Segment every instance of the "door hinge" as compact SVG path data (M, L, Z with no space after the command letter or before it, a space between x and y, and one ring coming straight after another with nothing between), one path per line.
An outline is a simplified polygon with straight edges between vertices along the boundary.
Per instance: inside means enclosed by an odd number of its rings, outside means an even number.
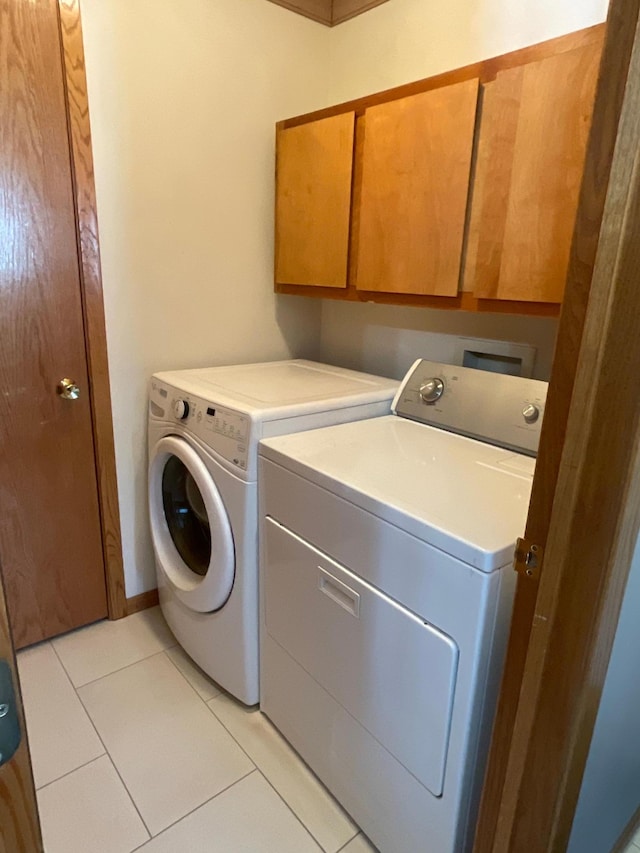
M540 574L544 552L542 546L534 543L527 539L519 538L517 541L513 565L516 572L521 575L529 579L537 580Z

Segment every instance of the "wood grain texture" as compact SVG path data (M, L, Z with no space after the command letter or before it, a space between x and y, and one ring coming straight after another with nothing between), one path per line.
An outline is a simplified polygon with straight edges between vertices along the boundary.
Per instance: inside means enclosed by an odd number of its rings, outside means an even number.
M20 647L104 617L107 613L88 376L86 360L64 86L56 1L37 2L0 4L0 147L4 162L0 174L0 215L4 230L0 248L0 387L0 428L3 438L0 454L0 556L3 561L7 598L16 645ZM81 388L81 397L72 403L57 396L56 385L64 375L73 378Z
M331 20L332 26L337 25L387 2L389 0L333 0L332 5Z
M9 625L2 579L2 572L0 570L0 658L8 661L12 672L18 707L19 722L22 734L22 740L14 757L0 768L0 853L35 853L43 850L34 783L28 747L28 743L22 701L20 693L13 644Z
M127 614L120 524L106 337L92 147L79 0L59 0L60 32L65 73L72 172L74 183L78 248L80 259L81 289L89 373L104 563L106 578L109 617L114 620Z
M375 93L315 111L286 119L279 122L278 127L287 128L352 111L361 116L370 107L464 81L478 78L482 84L492 81L500 71L525 65L591 44L602 42L605 25L600 24L508 53L436 75Z
M356 287L360 290L454 296L458 290L478 90L477 78L370 108L365 113L362 185L359 214L358 253Z
M469 294L452 297L439 297L385 293L365 290L356 291L359 228L358 215L361 187L362 147L364 143L365 112L368 108L475 78L486 84L495 79L497 74L506 69L519 68L528 64L588 46L601 44L605 25L597 25L592 27L459 69L311 113L291 118L279 123L278 127L282 129L294 128L309 122L350 112L356 112L356 155L354 167L349 283L346 288L296 286L276 281L275 292L352 301L371 301L383 303L420 305L449 309L459 309L464 302L464 310L487 312L530 314L537 316L559 316L561 306L553 303L479 299ZM477 252L477 238L474 247L473 234L469 234L468 252Z
M561 302L564 290L600 57L600 45L594 43L514 69L500 72L494 81L487 84L484 95L471 222L475 258L467 262L465 288L473 290L479 298L513 299L540 302Z
M349 286L346 291L338 291L333 288L311 287L303 287L295 285L276 285L276 293L326 299L339 298L343 301L356 302L372 302L382 304L398 304L449 310L461 310L474 313L498 313L533 316L558 317L561 311L561 306L553 303L531 303L501 300L486 300L478 299L470 292L460 292L453 297L428 296L417 294L400 294L366 291L359 291Z
M332 0L270 0L268 1L316 21L331 27L332 21Z
M352 112L293 128L277 130L276 221L275 276L276 283L343 288L347 286L347 273L355 117Z
M593 272L619 120L625 90L639 7L637 0L616 0L610 8L604 49L569 266L568 282L559 325L558 340L542 432L526 532L527 538L546 545L562 452L564 446L569 408L573 393ZM504 785L535 609L538 585L525 579L519 579L508 651L492 742L474 851L478 853L497 851L496 834L503 796L509 796ZM511 811L511 818L500 817L502 826L514 818ZM550 564L547 557L542 578ZM555 797L557 791L549 791L550 798Z
M637 34L631 61L585 324L544 562L554 570L542 573L506 777L496 844L510 843L517 850L536 833L547 839L551 849L563 849L568 841L627 578L640 527L640 337L637 333L637 318L640 307L637 272L640 261L640 38ZM603 418L602 400L616 401ZM628 24L637 28L638 18Z
M141 611L159 605L159 594L157 589L153 589L127 599L126 602L126 615L128 616Z

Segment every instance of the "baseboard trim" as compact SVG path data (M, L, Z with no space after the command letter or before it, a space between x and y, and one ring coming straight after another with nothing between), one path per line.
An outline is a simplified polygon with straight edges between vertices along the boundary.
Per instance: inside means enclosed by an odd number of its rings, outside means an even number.
M153 589L126 599L126 615L128 616L141 611L158 605L159 601L158 589Z
M640 805L630 820L618 841L612 849L611 853L623 853L632 839L640 824Z

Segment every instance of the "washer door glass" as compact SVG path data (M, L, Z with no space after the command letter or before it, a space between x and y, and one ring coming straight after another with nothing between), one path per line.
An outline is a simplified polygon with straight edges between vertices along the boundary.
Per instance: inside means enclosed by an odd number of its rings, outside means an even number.
M166 463L162 476L162 496L165 517L170 535L180 556L191 571L202 577L206 575L210 565L212 545L210 524L203 497L194 478L183 462L178 457L171 455Z
M167 585L181 602L193 611L214 612L225 604L233 589L235 574L235 549L231 524L218 484L223 485L231 475L185 438L169 435L160 439L151 452L149 470L149 506L152 536L161 587Z

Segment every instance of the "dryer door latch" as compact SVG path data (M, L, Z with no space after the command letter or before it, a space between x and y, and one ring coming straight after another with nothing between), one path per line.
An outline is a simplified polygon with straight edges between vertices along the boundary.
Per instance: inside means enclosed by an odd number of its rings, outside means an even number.
M526 578L533 580L539 580L544 552L542 546L534 543L526 539L518 538L514 558L514 568L517 573Z

